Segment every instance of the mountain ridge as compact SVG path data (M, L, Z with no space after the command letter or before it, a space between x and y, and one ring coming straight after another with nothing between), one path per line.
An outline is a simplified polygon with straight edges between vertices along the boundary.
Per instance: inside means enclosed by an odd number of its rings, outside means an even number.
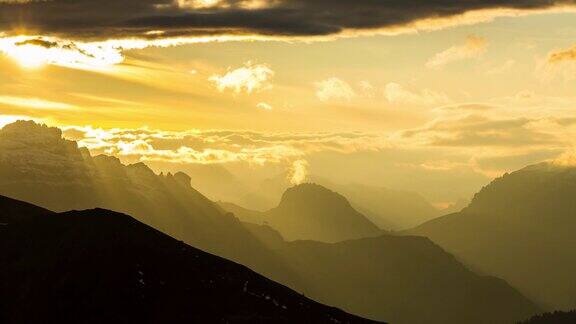
M576 205L573 198L576 193L576 168L568 166L560 166L553 163L539 163L505 175L493 181L478 192L468 207L457 213L444 216L405 232L409 234L427 236L449 251L455 254L465 262L482 271L505 279L528 296L550 309L573 309L576 305L576 281L573 275L576 271L576 257L571 249L576 243L573 233L576 229Z
M75 323L122 322L158 323L221 322L249 323L262 322L376 323L343 312L335 308L322 305L294 292L255 273L245 267L198 250L171 238L125 215L101 209L37 215L35 211L29 215L30 205L0 197L0 207L4 211L10 208L10 215L2 214L7 222L0 227L0 260L4 266L0 269L0 319L3 323L54 321ZM27 244L20 244L25 237Z

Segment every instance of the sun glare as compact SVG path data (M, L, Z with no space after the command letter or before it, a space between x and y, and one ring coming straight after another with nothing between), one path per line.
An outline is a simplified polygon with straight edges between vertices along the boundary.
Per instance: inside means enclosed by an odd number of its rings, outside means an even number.
M37 69L42 67L47 64L46 49L38 46L30 45L26 45L22 46L17 46L12 54L12 58L22 67L28 69Z
M89 70L101 70L123 62L124 58L119 47L112 44L75 42L51 37L23 36L7 37L2 38L0 33L0 53L2 53L16 62L22 67L28 69L37 69L47 65L54 65L73 68Z

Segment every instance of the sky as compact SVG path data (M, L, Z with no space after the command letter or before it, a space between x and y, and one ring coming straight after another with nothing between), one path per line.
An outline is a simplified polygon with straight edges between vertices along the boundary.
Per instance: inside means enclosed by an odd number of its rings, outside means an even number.
M438 205L469 197L491 179L529 164L572 156L576 127L576 5L575 1L506 0L476 1L423 0L393 1L201 0L44 1L0 0L0 126L18 119L32 119L65 129L64 135L97 153L116 155L128 163L145 161L160 171L195 164L224 166L242 178L263 178L285 171L294 183L306 180L307 175L316 175L344 183L359 183L416 191Z

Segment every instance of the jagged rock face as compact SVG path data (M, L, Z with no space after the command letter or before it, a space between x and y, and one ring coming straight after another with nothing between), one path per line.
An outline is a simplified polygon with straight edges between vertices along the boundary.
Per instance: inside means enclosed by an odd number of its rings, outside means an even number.
M62 132L58 129L38 125L31 121L20 121L6 126L0 130L0 173L4 181L14 180L23 181L38 181L57 182L73 181L86 178L89 172L84 163L85 152L79 149L76 143L62 139Z

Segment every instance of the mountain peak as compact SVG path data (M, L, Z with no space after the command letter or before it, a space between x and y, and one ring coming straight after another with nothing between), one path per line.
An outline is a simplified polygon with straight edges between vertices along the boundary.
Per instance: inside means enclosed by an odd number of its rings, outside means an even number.
M174 178L177 182L186 187L192 186L191 185L191 177L187 174L183 172L178 172L174 174Z
M279 205L267 213L266 221L270 223L273 227L281 232L283 236L290 240L318 240L326 242L336 242L356 238L378 235L382 232L363 215L354 209L345 197L320 185L307 183L290 188L285 192Z
M7 125L0 129L0 138L7 139L19 142L42 144L53 144L58 142L65 141L62 137L62 132L59 128L51 127L31 121L27 121L21 120Z
M306 183L297 185L286 190L283 195L279 207L288 204L297 204L303 207L311 204L316 205L320 204L329 208L352 208L346 198L338 193L331 190L323 186L313 183Z
M565 165L559 165L553 162L545 162L525 167L517 171L505 174L480 190L474 197L467 210L478 213L501 215L506 214L508 219L521 215L525 221L526 217L533 216L541 220L545 220L563 215L572 215L576 210L572 203L572 198L576 191L576 167Z

